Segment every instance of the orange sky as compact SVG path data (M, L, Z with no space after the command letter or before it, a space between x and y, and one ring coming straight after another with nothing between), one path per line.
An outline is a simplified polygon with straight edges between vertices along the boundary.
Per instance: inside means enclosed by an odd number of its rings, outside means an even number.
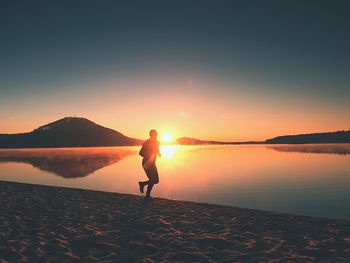
M262 140L279 135L331 131L349 129L350 110L344 103L337 104L322 97L309 96L305 94L288 94L276 91L271 95L264 95L264 89L260 87L239 86L219 80L196 75L196 78L161 78L119 79L83 82L73 87L67 87L48 92L42 92L21 97L8 98L5 102L0 104L1 115L0 133L13 133L30 131L42 125L66 116L74 116L85 117L97 123L121 132L128 136L146 139L149 129L153 128L158 129L160 134L166 132L172 133L174 137L187 136L196 138L229 141ZM141 85L143 90L138 89Z

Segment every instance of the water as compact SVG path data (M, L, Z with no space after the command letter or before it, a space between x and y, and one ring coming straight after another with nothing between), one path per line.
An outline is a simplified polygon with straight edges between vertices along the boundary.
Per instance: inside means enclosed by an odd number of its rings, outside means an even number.
M160 184L154 187L154 196L183 200L187 200L259 209L329 218L350 219L350 159L350 144L330 144L326 145L243 145L221 146L161 146L162 156L157 162L160 178ZM29 149L21 150L0 150L0 180L48 185L71 187L123 193L139 194L137 181L147 179L141 166L141 158L137 155L139 147L110 147L104 148Z

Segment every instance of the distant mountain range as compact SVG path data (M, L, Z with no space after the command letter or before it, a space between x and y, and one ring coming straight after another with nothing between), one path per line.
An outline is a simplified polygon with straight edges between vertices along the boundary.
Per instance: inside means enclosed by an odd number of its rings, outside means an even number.
M42 148L65 147L82 147L105 146L127 146L140 145L143 140L128 137L119 132L99 125L85 118L67 117L40 127L29 133L13 134L0 134L0 148Z
M304 134L296 135L290 135L280 136L270 139L265 140L265 143L270 144L299 144L322 143L350 143L350 130L346 131L329 132L321 133Z
M0 148L38 148L87 147L110 146L132 146L141 145L144 140L128 137L119 132L99 125L85 118L67 117L37 128L29 133L11 134L0 134ZM344 131L308 134L280 136L262 141L231 142L209 141L186 137L177 138L176 143L183 145L225 144L295 144L318 143L350 143L350 130Z
M176 140L177 144L184 145L200 145L217 144L221 145L234 144L261 144L265 142L257 141L253 141L235 142L227 142L208 140L203 140L187 137L181 137L177 139Z

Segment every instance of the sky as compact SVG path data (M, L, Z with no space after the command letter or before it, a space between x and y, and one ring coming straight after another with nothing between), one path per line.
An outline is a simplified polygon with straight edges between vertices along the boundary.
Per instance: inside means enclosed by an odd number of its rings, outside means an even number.
M13 133L28 132L40 126L67 116L85 117L99 124L119 131L131 137L146 138L150 129L155 127L160 133L170 132L176 137L183 136L228 141L262 140L279 135L344 130L350 129L350 17L348 13L350 6L349 1L193 1L102 1L5 1L0 2L0 133Z

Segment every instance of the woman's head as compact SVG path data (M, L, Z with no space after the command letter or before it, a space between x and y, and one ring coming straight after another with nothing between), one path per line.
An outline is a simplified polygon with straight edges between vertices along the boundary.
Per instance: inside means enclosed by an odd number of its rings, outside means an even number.
M149 131L149 135L151 139L157 139L157 135L158 135L157 131L154 129L153 129Z

